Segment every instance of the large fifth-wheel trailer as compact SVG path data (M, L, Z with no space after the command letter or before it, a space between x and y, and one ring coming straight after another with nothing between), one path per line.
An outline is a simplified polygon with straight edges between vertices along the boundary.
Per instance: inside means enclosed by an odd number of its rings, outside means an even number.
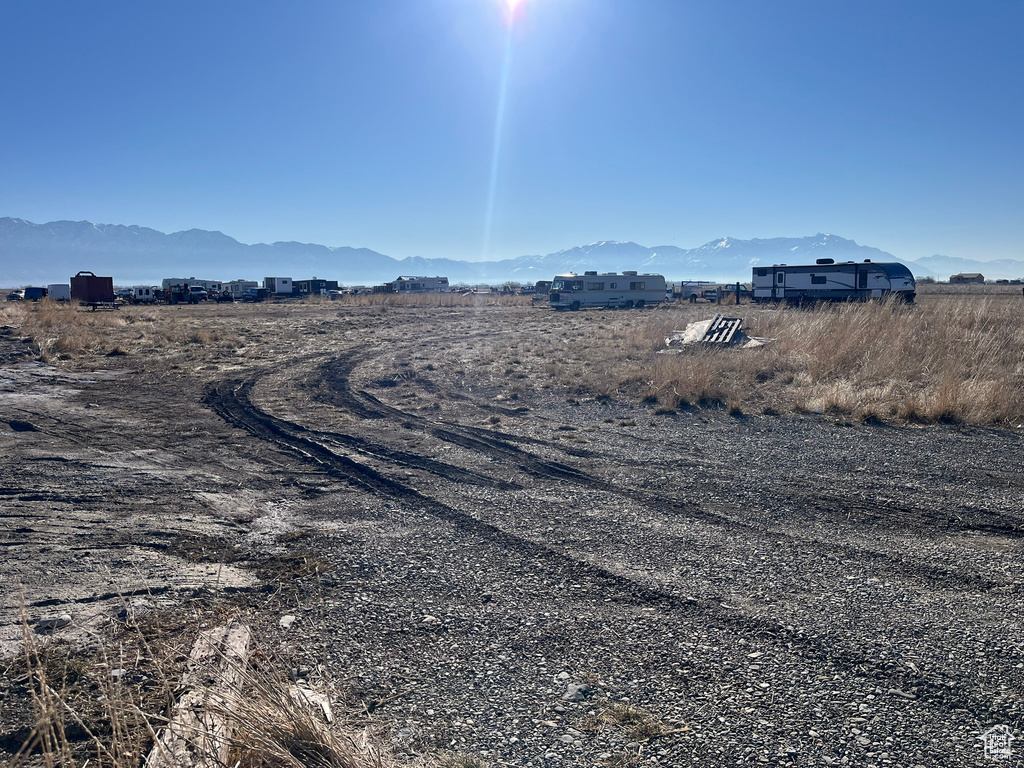
M595 271L589 271L581 275L573 273L554 276L548 295L549 306L561 310L574 310L591 307L638 309L664 301L666 296L666 282L664 276L656 274L642 274L632 271L599 274Z
M821 258L812 265L778 265L754 267L752 271L752 284L753 300L758 303L783 301L791 303L814 301L863 301L890 296L909 303L914 301L916 286L914 276L904 264L873 262L869 260L837 262L829 258Z

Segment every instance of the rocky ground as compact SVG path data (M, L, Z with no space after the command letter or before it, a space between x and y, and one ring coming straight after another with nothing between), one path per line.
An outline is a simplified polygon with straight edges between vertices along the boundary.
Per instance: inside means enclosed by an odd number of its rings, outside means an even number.
M962 766L987 764L980 737L993 725L1021 725L1024 670L1020 609L1024 482L1020 433L970 428L843 425L822 416L753 416L701 410L655 415L650 405L586 397L554 379L538 387L553 354L565 358L594 325L635 322L636 312L553 313L524 306L357 307L324 304L167 308L153 322L197 322L232 342L43 365L13 326L2 330L0 381L0 538L6 575L0 586L0 643L9 665L0 699L0 762L10 757L30 731L26 679L15 674L21 638L93 653L123 630L126 614L145 613L185 649L198 624L241 615L256 631L260 659L284 675L293 670L370 724L402 761L449 750L512 766L738 765Z

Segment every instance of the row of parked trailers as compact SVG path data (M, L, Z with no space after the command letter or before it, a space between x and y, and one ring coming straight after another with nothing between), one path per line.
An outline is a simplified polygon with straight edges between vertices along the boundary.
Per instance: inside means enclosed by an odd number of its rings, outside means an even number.
M873 262L869 260L840 262L824 257L811 265L774 265L753 268L750 297L756 303L775 302L798 303L825 301L864 301L889 297L909 303L913 303L916 293L916 283L913 275L905 265L898 263ZM614 308L641 308L667 300L667 284L663 275L632 272L604 273L588 271L581 274L571 273L555 276L548 289L548 305L557 310L575 310L591 307ZM716 299L720 299L722 292L715 288Z

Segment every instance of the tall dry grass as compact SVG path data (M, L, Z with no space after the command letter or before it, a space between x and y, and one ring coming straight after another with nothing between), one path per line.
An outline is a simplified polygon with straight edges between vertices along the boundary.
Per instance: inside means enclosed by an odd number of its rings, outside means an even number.
M197 346L214 346L229 349L237 344L237 337L211 326L211 313L196 311L179 312L177 307L123 307L119 310L93 311L74 304L44 300L37 303L20 303L0 306L0 324L16 327L21 335L31 340L41 360L48 362L79 360L99 356L119 356L150 352L167 354Z
M73 651L67 646L52 646L34 637L25 625L24 656L18 670L30 696L33 719L27 739L8 764L15 768L134 768L150 764L146 754L152 755L157 734L167 723L183 659L182 653L172 655L173 647L159 648L154 660L153 645L142 637L142 630L122 643L120 650L102 642L96 650ZM201 766L224 765L212 751L226 745L232 768L391 768L397 764L388 750L376 744L378 734L353 718L327 718L315 695L292 684L282 675L247 665L234 668L243 684L238 694L209 696L205 703L207 716L231 724L230 732L221 730L214 735L196 732L189 739L189 757ZM156 765L178 764L156 748ZM426 760L424 766L441 765L441 761Z
M670 412L687 406L716 405L736 411L809 411L896 422L949 422L984 425L1017 425L1024 420L1024 301L1017 296L931 296L911 306L888 302L830 304L801 309L747 305L723 310L743 317L746 333L773 340L761 348L743 349L693 345L677 354L661 354L665 337L699 315L710 318L716 308L672 308L652 314L644 323L606 334L587 352L575 383L598 395L614 396L632 393ZM610 366L605 344L619 349L618 360Z
M124 317L117 312L105 311L87 311L76 305L45 300L36 303L20 303L0 309L0 322L18 327L23 335L30 337L44 362L96 353L107 354L117 349L117 344L110 341L117 331L125 325Z

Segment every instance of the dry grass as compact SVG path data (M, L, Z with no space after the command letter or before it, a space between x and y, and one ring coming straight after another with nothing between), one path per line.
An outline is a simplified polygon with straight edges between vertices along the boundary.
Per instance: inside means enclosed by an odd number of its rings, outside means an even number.
M526 306L531 304L531 297L512 294L475 294L454 290L444 293L398 294L373 294L345 295L328 303L340 306L363 307L387 307L462 308L488 306ZM322 296L316 302L321 302Z
M94 311L72 304L44 300L37 303L21 303L0 307L0 324L16 327L22 335L31 340L41 360L49 362L82 360L100 356L112 357L187 349L196 346L214 346L229 350L237 344L237 336L210 327L210 314L176 307L123 307L117 310Z
M31 710L23 746L7 763L13 768L138 768L150 753L173 708L199 622L213 615L226 622L237 612L229 606L217 606L199 601L167 612L155 611L118 623L86 645L73 646L59 640L49 641L30 632L23 612L24 654L2 668L6 696L25 695ZM330 679L310 690L302 682L295 684L271 661L277 654L266 648L254 652L247 664L227 663L226 676L242 680L235 693L215 692L205 698L205 722L230 723L230 731L218 729L189 738L189 755L202 765L227 765L233 768L395 768L399 763L385 743L390 721L369 719L363 706L334 694ZM419 754L413 762L421 768L486 768L487 763L474 754L441 752ZM225 746L228 760L223 764L212 752L222 753Z
M47 768L134 768L141 765L166 717L175 687L174 670L180 670L181 652L149 664L146 671L159 677L165 672L170 674L156 684L157 696L147 693L147 678L140 674L137 661L110 657L107 649L86 653L44 645L26 631L24 672L34 715L31 730L21 750L13 758L12 766L43 765ZM208 712L232 723L228 764L238 768L387 768L396 764L389 754L374 746L370 731L352 721L327 722L322 708L285 680L274 677L270 672L247 667L242 671L243 687L239 694L233 698L213 697L208 701ZM198 734L193 749L206 742ZM149 643L141 642L136 649L150 650ZM113 669L124 675L111 676Z
M741 315L749 335L774 339L767 346L749 350L693 346L677 354L654 354L664 347L664 338L690 321L712 316L715 307L673 307L648 315L643 323L625 323L601 333L600 342L586 349L575 363L562 361L554 375L596 395L639 397L665 413L688 407L716 406L741 411L781 412L802 411L829 413L852 418L921 423L948 422L985 425L1016 425L1024 421L1024 306L1017 295L926 295L913 307L887 302L821 305L807 309L745 305L733 312Z

